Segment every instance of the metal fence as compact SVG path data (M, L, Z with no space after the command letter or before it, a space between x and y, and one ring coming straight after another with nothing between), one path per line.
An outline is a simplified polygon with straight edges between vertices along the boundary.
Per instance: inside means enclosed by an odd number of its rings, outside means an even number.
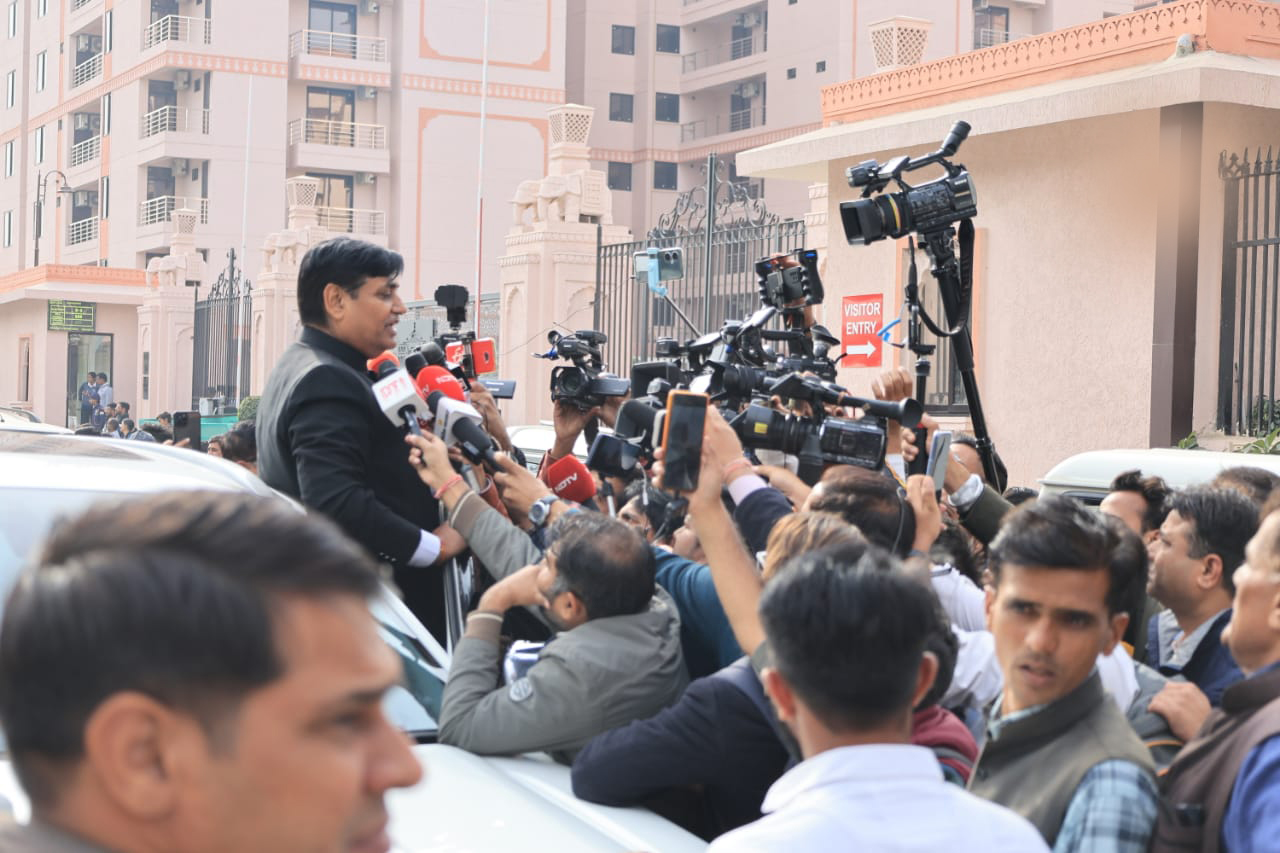
M213 400L214 414L235 413L241 398L248 393L250 377L250 328L252 319L251 286L236 266L235 251L230 250L228 268L220 276L206 299L195 303L192 409L199 409L202 397Z
M1280 298L1280 162L1269 148L1265 161L1259 148L1251 161L1247 148L1242 156L1221 154L1218 171L1224 182L1224 216L1217 426L1235 435L1261 435L1280 427L1280 407L1277 402L1277 309Z
M724 165L711 157L706 174L714 176L708 185L681 194L674 209L663 216L645 240L597 246L597 286L593 325L609 337L604 349L605 360L615 374L626 376L632 363L654 358L654 343L659 336L685 341L696 335L667 303L634 278L634 255L650 247L681 247L684 251L685 278L664 283L672 300L702 332L717 330L726 318L742 319L760 306L754 262L761 257L804 247L805 225L801 220L779 221L760 200L750 198L741 183L723 180Z

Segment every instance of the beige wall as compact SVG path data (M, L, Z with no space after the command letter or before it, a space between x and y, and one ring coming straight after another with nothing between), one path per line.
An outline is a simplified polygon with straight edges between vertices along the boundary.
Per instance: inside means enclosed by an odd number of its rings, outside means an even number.
M987 136L975 131L958 158L972 171L979 204L974 330L980 392L992 433L1014 484L1030 484L1061 458L1088 448L1146 445L1149 416L1154 258L1154 196L1141 191L1151 186L1158 114L1150 111ZM888 240L865 247L846 245L838 216L838 203L856 197L844 181L844 169L864 156L830 164L830 243L824 317L835 321L843 294L883 292L888 316L900 302L898 247ZM842 370L841 381L865 393L877 370ZM927 289L936 286L923 266L920 279ZM900 152L867 152L880 160ZM915 359L905 354L901 363L910 368Z

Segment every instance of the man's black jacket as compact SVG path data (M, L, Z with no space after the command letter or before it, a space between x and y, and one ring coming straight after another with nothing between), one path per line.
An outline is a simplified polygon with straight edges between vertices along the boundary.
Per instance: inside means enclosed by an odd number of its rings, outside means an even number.
M290 346L272 370L260 402L257 420L258 461L261 478L269 485L335 520L344 531L372 552L397 564L397 581L408 587L429 574L439 587L439 573L406 567L419 544L421 530L433 530L439 523L437 503L410 464L403 432L382 413L375 399L362 353L316 328L304 327L300 341ZM410 589L404 589L412 607L418 610ZM438 589L431 598L440 599Z

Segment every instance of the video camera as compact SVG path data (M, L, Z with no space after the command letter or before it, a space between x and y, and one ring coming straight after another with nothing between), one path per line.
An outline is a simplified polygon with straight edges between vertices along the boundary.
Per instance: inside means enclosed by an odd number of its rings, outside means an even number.
M840 213L847 241L851 244L868 244L887 237L900 238L912 232L930 235L976 215L976 191L969 172L961 165L951 163L947 158L954 155L968 135L971 125L959 120L954 125L938 151L926 156L913 159L905 155L895 157L883 164L871 159L845 170L849 187L862 188L862 199L840 203ZM902 174L936 163L944 167L945 175L932 181L914 186L903 180ZM901 191L874 195L884 190L891 181L896 182Z
M480 379L478 375L493 372L496 368L495 341L491 338L477 338L474 330L462 331L461 327L466 321L466 309L470 294L462 285L447 284L437 287L434 293L435 302L446 310L446 320L450 329L422 347L420 351L430 364L438 364L450 370L469 391L473 382L480 382L496 399L512 399L517 385L514 380Z
M537 358L570 360L573 364L556 366L552 371L550 387L553 402L568 401L584 412L604 404L606 397L626 395L630 390L630 381L605 373L600 346L607 342L606 334L593 330L580 330L565 336L553 330L546 335L551 348L547 353L534 353Z

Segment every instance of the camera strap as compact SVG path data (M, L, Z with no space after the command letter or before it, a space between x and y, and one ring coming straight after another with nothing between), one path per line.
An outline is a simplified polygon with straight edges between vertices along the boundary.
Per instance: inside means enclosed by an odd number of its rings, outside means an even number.
M938 286L945 287L947 278L954 277L958 286L958 320L955 326L945 331L941 329L921 304L919 311L921 318L933 334L940 337L952 337L963 331L968 323L971 305L972 287L973 249L975 231L971 219L962 219L959 224L958 238L959 256L958 262L953 256L938 266L943 275L937 276ZM911 272L915 272L914 252L913 254Z

